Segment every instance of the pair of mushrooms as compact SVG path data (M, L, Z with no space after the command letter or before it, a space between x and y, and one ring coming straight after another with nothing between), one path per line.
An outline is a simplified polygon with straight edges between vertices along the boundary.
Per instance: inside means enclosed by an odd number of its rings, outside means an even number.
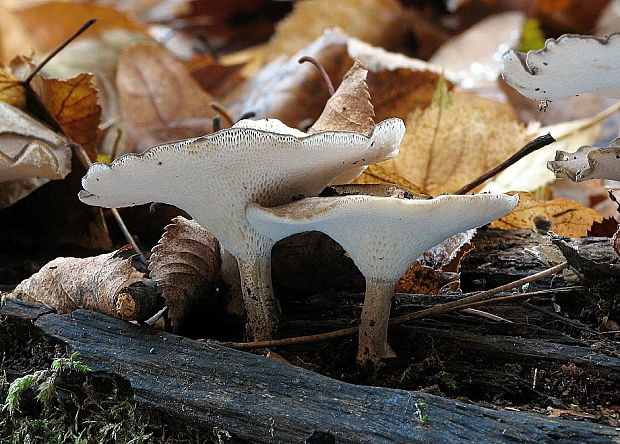
M391 299L396 281L420 254L454 234L491 222L511 210L518 198L504 195L444 196L428 200L407 200L390 197L357 196L315 197L328 185L340 176L349 175L358 168L396 156L404 131L403 121L394 118L378 123L369 136L353 132L327 131L310 135L291 128L274 119L240 121L231 128L206 136L153 147L141 155L128 154L110 164L95 163L82 180L83 190L78 197L85 203L111 208L138 205L154 201L172 204L186 211L201 225L213 234L238 261L243 296L251 332L255 340L270 339L274 333L279 319L279 305L273 294L271 282L271 249L278 240L295 233L314 230L323 231L339 242L367 278L367 289L362 318L358 362L376 362L388 355L387 330Z

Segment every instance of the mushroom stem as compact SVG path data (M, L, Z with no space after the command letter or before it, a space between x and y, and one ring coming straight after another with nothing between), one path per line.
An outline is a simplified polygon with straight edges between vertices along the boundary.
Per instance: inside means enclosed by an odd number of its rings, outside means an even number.
M237 258L241 281L241 287L249 325L251 334L254 340L264 340L271 339L278 326L280 315L280 307L278 301L274 297L271 279L271 255L247 258Z
M370 363L376 367L382 358L395 356L387 342L388 325L392 299L396 282L391 280L386 280L367 278L365 298L362 313L359 334L359 341L357 357L357 362L362 365Z

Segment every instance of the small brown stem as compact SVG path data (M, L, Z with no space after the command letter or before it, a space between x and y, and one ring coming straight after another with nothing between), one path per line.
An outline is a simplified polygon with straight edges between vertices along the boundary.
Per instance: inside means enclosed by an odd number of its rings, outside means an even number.
M528 143L517 152L497 166L477 178L454 193L458 195L462 195L466 194L489 179L495 176L518 161L530 154L556 141L549 133L538 137Z
M144 264L148 262L145 256L130 233L116 208L110 208L111 212L115 219L125 238L140 257ZM87 171L93 164L88 155L81 145L76 143L72 143L71 146L78 159Z
M492 303L503 298L491 299L478 304L478 301L489 298L494 295L532 282L541 279L568 268L569 264L564 262L555 266L543 271L507 284L460 299L459 300L442 304L406 315L393 318L389 321L390 326L396 324L428 316L442 314L463 309ZM325 333L275 340L250 342L246 343L223 343L223 345L238 349L246 349L263 348L295 344L317 342L355 334L359 331L359 327L353 327ZM541 292L534 292L532 293L509 296L507 297L521 298L530 297Z
M326 71L320 62L316 59L312 57L308 56L304 56L298 59L298 63L309 62L313 64L319 71L327 87L331 98L335 94L335 90L333 84Z
M117 156L118 148L121 139L123 134L122 130L118 127L116 136L112 146L112 151L110 157L111 161L115 160Z
M65 41L49 54L29 75L24 81L23 84L28 84L34 77L46 64L69 44L73 41L91 26L97 22L97 19L94 18L89 20L85 23L72 35Z

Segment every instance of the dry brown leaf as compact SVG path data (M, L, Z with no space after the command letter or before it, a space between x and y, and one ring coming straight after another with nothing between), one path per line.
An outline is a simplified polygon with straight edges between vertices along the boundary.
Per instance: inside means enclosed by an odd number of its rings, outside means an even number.
M370 95L365 80L368 72L357 60L348 72L344 76L340 85L333 96L328 100L322 113L318 119L308 131L310 133L333 130L344 131L352 131L364 134L370 134L375 124L373 119L374 115L374 110L370 100Z
M64 178L71 169L71 153L66 140L43 125L26 113L4 102L0 102L0 184L0 208L5 208L51 180Z
M164 298L169 309L169 315L172 320L173 328L177 331L182 325L187 315L198 300L205 299L206 294L212 293L219 278L221 262L219 254L219 244L213 236L193 220L189 220L179 216L173 219L171 224L165 227L165 232L158 244L153 248L149 266L150 276L157 282L158 288Z
M236 119L248 112L253 112L256 119L275 118L290 126L304 130L320 116L329 97L328 90L318 70L309 63L298 64L298 59L303 56L313 57L320 62L332 80L340 79L352 63L346 51L347 35L336 29L330 29L319 38L290 58L281 57L263 67L260 71L225 98L224 103L230 112Z
M46 108L55 119L66 134L75 142L79 144L85 149L92 161L97 159L97 146L102 110L98 103L98 92L93 83L93 74L81 74L76 77L66 80L50 79L38 76L32 81L32 86Z
M189 69L193 77L203 89L212 95L217 98L223 97L239 85L246 79L240 73L245 64L241 63L240 64L226 65L217 62L213 57L209 56L198 60L193 60L190 65Z
M509 106L484 99L465 99L461 94L455 93L453 106L434 105L424 110L418 110L411 114L406 124L407 130L400 146L400 155L395 158L382 163L383 166L417 185L431 195L454 192L497 165L520 149L528 140L524 125L518 122Z
M490 225L491 228L511 229L520 228L538 228L547 229L561 236L580 237L586 236L589 230L594 222L601 222L603 218L596 211L585 207L574 201L562 198L558 198L550 201L538 201L532 193L519 192L519 202L513 211Z
M131 284L145 283L144 275L133 267L131 262L132 252L126 247L114 252L93 257L83 258L75 258L65 257L57 258L47 264L38 272L18 285L12 293L12 297L29 302L40 303L53 307L60 313L67 313L81 308L96 311L107 315L124 319L144 319L154 312L153 300L135 297Z
M20 80L16 77L6 68L0 64L0 101L7 103L13 106L24 110L26 105L26 94L25 89Z
M50 1L29 7L15 10L15 14L28 29L32 37L36 41L43 51L51 50L62 43L86 22L94 17L98 20L96 25L83 33L82 37L91 36L108 29L119 28L136 31L148 35L144 27L140 24L112 7L89 2Z
M374 45L389 48L399 48L402 44L408 28L406 12L396 0L342 0L338 1L326 0L307 0L295 3L292 13L278 24L276 28L276 33L265 49L267 59L270 60L283 54L291 55L308 45L323 34L326 29L333 27L338 27L351 36Z
M424 190L401 176L391 171L379 164L372 164L356 179L351 183L361 184L392 183L418 193L427 194Z
M416 261L398 281L395 288L395 293L424 294L440 294L446 291L448 286L450 290L458 290L459 284L459 275L456 273L449 273L440 271L427 266L421 265Z
M128 48L121 57L119 62L116 81L120 100L121 112L128 141L123 152L140 151L156 144L203 135L212 132L212 119L217 113L209 106L213 99L209 94L203 91L181 63L171 58L165 51L156 45L141 43Z

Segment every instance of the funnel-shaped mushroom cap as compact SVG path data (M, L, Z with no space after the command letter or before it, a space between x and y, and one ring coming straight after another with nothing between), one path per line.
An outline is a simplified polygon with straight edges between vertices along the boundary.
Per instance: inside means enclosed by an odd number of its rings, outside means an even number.
M322 231L341 244L367 279L398 280L414 260L430 248L456 234L496 220L514 208L519 197L500 194L480 194L471 196L447 195L428 200L414 200L386 197L364 196L348 196L317 198L309 198L272 208L265 208L251 203L246 210L247 219L255 229L275 242L290 235L305 231Z
M399 119L389 119L377 124L369 137L353 132L323 132L311 135L292 129L273 119L261 121L243 121L231 128L206 136L153 147L141 155L128 154L110 164L95 163L82 180L83 191L78 195L83 202L104 207L125 207L156 201L174 205L186 211L200 224L218 238L223 246L237 258L265 254L273 243L253 230L245 218L245 208L250 201L266 206L278 205L302 196L315 196L339 174L356 166L370 164L395 156L404 132L404 123Z

